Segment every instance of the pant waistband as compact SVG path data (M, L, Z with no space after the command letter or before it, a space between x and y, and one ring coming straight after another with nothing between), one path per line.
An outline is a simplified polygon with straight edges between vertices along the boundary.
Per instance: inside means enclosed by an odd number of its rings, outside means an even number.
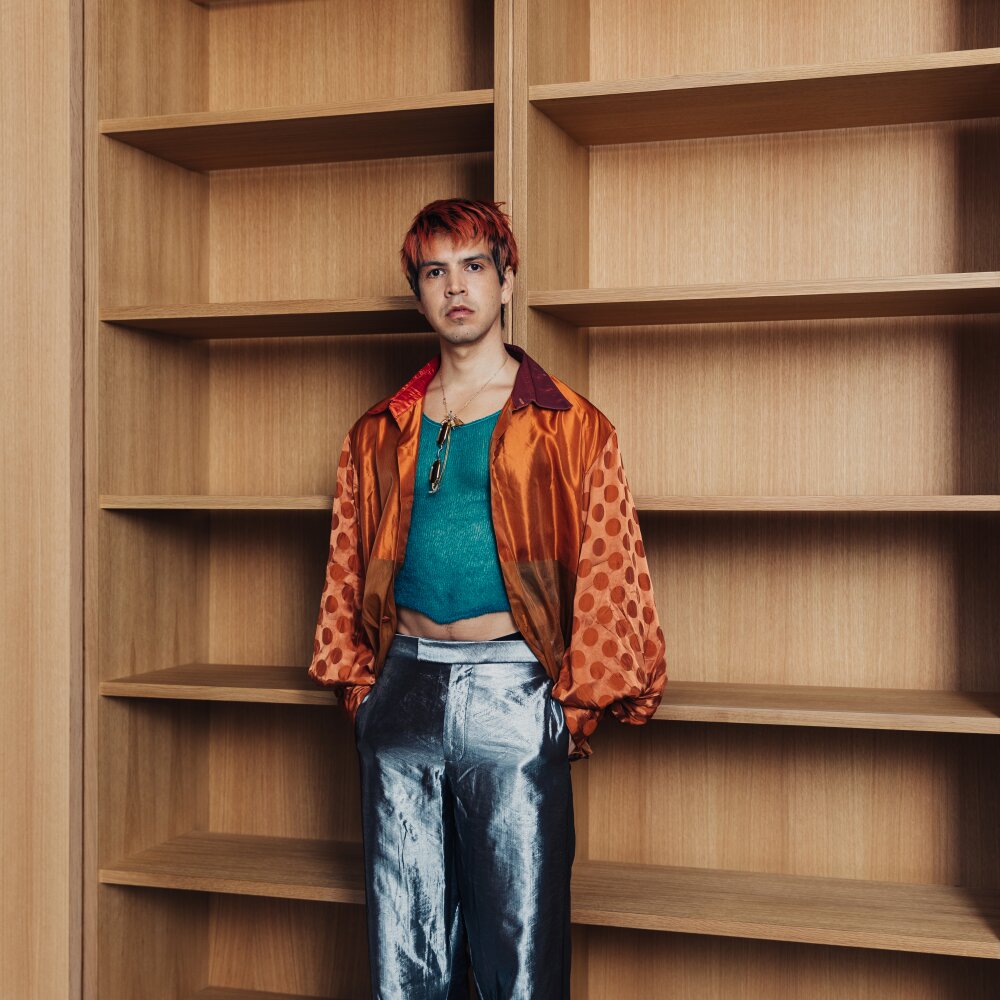
M396 632L387 655L402 655L433 662L450 663L529 662L537 659L524 639L462 640L435 639Z

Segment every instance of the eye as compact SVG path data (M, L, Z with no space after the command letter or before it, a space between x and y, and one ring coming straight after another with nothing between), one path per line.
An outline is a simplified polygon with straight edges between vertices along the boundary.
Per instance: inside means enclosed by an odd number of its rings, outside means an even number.
M480 269L480 270L484 269L482 264L477 262L474 262L470 264L471 267L475 267Z
M426 277L431 277L434 273L435 272L440 270L441 269L436 267L428 270L425 274Z

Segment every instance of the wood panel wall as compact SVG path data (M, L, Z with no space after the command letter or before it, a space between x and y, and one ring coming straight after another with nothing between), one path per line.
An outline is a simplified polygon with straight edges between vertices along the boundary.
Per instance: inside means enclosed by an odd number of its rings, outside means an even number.
M4 564L0 602L0 645L4 682L0 710L0 836L4 865L0 907L0 997L80 997L83 869L83 501L83 308L84 272L82 3L77 0L41 0L31 4L0 4L0 324L3 349L3 391L0 400L0 462L3 499L0 503Z
M87 0L86 11L86 307L85 994L106 1000L358 998L368 995L356 751L339 707L305 676L327 547L337 441L361 411L399 384L437 348L399 271L398 245L415 212L438 196L497 197L513 215L522 255L508 335L605 411L619 429L668 643L668 688L658 717L640 731L604 721L591 760L575 765L574 998L992 998L1000 949L1000 850L994 753L1000 730L997 605L1000 510L997 314L1000 310L1000 15L992 2L540 0L159 0Z

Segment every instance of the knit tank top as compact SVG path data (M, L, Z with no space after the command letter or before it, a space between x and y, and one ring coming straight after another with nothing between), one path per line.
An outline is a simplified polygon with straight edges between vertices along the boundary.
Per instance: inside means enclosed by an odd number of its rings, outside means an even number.
M491 612L511 610L500 567L491 509L489 469L489 443L501 409L494 413L453 427L446 465L437 493L429 493L430 468L437 455L436 439L441 424L422 414L412 512L403 565L394 577L395 604L418 610L440 624ZM443 462L447 444L441 453Z

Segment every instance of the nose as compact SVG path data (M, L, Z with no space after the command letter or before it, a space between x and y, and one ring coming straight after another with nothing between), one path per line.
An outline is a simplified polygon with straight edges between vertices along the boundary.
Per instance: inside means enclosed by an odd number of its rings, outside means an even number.
M464 273L460 270L456 271L452 271L447 282L447 289L449 294L458 294L465 291Z

